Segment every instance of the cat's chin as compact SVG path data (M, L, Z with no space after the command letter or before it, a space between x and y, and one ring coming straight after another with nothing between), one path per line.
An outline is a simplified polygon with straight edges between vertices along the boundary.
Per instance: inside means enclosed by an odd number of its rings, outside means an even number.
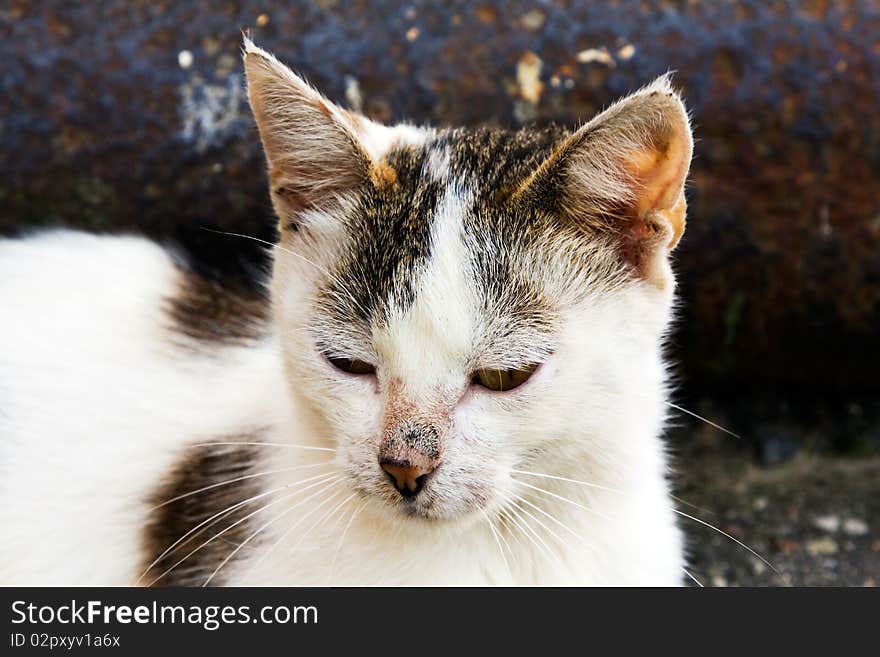
M431 507L426 507L417 503L409 503L405 502L397 505L391 511L395 516L405 518L409 520L421 521L431 523L443 523L455 520L461 518L461 514L450 514Z

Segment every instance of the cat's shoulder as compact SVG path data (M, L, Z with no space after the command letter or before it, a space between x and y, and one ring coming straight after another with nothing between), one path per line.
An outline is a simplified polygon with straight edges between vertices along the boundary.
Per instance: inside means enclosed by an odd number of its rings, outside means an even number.
M141 304L146 298L153 299L172 289L177 276L172 256L160 246L144 238L132 236L107 236L67 230L53 230L0 240L0 297L9 313L6 327L17 325L32 315L47 317L66 314L85 323L90 316L108 318L106 311L124 311Z
M16 287L23 282L39 280L77 264L76 270L69 270L70 274L81 276L115 263L120 269L124 263L144 265L148 264L160 268L167 266L171 257L167 250L147 238L134 235L104 235L66 229L49 229L28 232L18 236L0 238L0 270L9 275L28 276L25 280L13 281L17 284L4 287Z
M53 230L34 233L21 237L0 239L0 301L7 312L7 321L0 323L0 339L6 344L46 331L44 338L62 337L68 342L78 336L109 336L122 329L129 338L136 337L146 341L167 343L171 347L218 347L244 343L262 337L269 307L260 284L236 285L220 281L197 271L180 251L134 235L99 235L70 230Z
M260 337L262 307L256 299L198 274L170 250L141 237L98 236L69 231L56 231L0 241L0 453L0 559L0 581L5 583L132 584L144 567L143 533L156 498L174 486L174 476L196 444L279 424L284 411L278 402L284 383L275 342L270 335ZM210 472L210 463L196 462L200 471Z

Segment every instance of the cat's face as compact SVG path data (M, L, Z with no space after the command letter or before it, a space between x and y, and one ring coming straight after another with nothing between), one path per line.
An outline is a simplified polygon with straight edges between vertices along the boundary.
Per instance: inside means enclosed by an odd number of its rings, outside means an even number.
M249 94L268 158L273 201L281 222L281 240L275 254L272 301L292 388L319 418L353 489L395 513L434 520L472 517L511 496L511 471L520 468L561 473L572 459L602 459L623 416L638 414L640 399L663 383L658 347L668 320L673 285L666 257L684 228L683 185L691 154L690 131L682 105L664 79L615 106L573 134L560 131L435 130L380 126L332 105L274 59L248 42L246 52Z

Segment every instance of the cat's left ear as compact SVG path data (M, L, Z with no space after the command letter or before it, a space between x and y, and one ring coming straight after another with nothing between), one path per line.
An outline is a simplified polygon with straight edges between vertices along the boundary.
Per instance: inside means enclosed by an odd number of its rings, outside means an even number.
M558 211L587 228L610 231L620 239L624 253L639 265L646 265L650 255L664 255L678 244L684 230L686 209L684 186L692 157L693 143L688 114L682 101L672 87L668 76L663 76L650 85L619 101L590 121L568 138L525 184L520 191L545 204L552 203Z

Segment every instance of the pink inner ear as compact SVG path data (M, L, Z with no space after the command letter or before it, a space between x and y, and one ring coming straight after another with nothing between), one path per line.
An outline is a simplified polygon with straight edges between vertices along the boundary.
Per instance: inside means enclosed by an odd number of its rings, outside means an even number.
M652 149L631 154L626 167L638 183L638 216L643 217L653 210L664 210L672 208L677 202L687 173L690 159L688 140L676 135L670 138L663 150Z
M676 134L672 133L663 149L651 149L631 153L627 163L627 169L636 182L636 194L635 213L638 224L642 225L646 222L658 219L669 227L671 235L668 248L673 248L678 242L684 230L686 205L683 190L684 181L689 168L691 147L687 134ZM645 236L654 232L650 230L640 230L639 234Z

